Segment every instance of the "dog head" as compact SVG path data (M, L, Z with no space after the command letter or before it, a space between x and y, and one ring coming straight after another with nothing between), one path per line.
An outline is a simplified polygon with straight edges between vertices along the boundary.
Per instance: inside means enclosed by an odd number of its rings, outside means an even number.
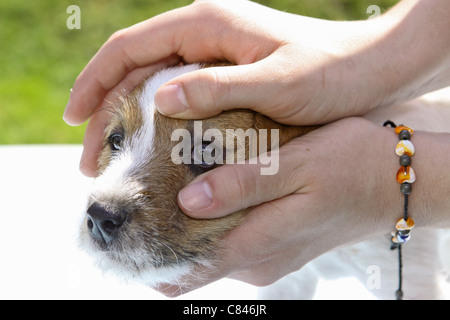
M188 65L163 70L145 81L130 94L120 98L121 103L112 110L111 120L105 131L102 151L99 157L99 177L95 180L93 190L88 199L86 216L81 228L81 241L84 248L93 253L102 269L116 271L128 278L134 278L149 285L174 282L180 276L189 272L195 263L209 264L215 260L215 253L220 249L219 240L228 231L242 222L247 209L221 218L209 220L198 220L190 218L181 212L177 203L177 193L197 176L232 159L243 161L251 159L251 141L259 143L256 153L260 153L274 146L273 132L277 133L276 145L281 145L296 136L306 133L313 129L282 126L251 110L232 110L202 121L180 120L166 117L156 111L153 99L156 91L162 84L181 74L198 69L199 65ZM228 138L230 133L243 132L248 136ZM261 132L267 133L267 141L263 141ZM212 133L205 141L206 132Z

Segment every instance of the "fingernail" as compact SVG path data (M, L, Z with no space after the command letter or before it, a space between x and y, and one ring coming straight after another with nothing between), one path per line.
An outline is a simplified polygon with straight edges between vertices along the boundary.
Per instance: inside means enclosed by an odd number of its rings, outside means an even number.
M69 99L66 105L63 116L63 120L68 124L71 125L70 122L70 121L67 117L67 113L70 102L70 100L72 93L72 87L70 90Z
M188 105L184 91L180 84L174 84L165 86L159 89L157 94L155 98L155 103L157 108L159 112L166 115L170 115L182 112L188 109Z
M179 201L182 207L190 211L194 211L203 209L209 206L213 202L212 196L212 192L210 187L208 183L203 181L200 181L186 187L180 191L179 196Z
M67 117L67 108L68 104L67 103L63 116L63 121L67 122L66 123L66 124L71 125L70 121Z

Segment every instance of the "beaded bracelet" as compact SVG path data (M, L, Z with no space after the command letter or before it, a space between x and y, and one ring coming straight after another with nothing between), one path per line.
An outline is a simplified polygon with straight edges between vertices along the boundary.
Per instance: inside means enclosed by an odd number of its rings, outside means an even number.
M395 153L400 157L400 164L401 166L397 173L397 182L400 183L400 188L401 192L404 196L404 212L403 217L396 223L395 227L396 231L391 234L391 250L398 249L399 273L399 286L396 295L397 300L401 300L403 297L402 284L402 253L401 249L403 244L409 241L411 236L411 231L415 226L413 219L408 217L408 204L409 196L412 191L412 185L416 180L415 173L411 166L411 158L415 153L415 149L410 140L413 133L412 129L403 125L396 126L392 121L386 121L382 126L389 126L394 128L399 137L399 141L395 149Z

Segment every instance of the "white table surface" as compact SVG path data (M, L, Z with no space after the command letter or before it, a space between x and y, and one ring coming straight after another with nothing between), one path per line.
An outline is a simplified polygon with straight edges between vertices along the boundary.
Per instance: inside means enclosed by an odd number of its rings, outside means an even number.
M132 283L124 283L112 276L103 274L94 266L90 257L78 248L76 239L91 180L82 176L77 169L82 146L48 145L37 146L0 146L0 299L167 299L162 295L147 287ZM180 297L180 299L255 299L257 295L257 288L238 281L225 279ZM372 297L360 284L350 279L342 279L331 282L321 281L315 298L328 299L336 298L341 299L371 299Z
M78 169L78 165L82 146L46 145L36 146L0 146L0 299L166 299L163 295L147 287L133 283L125 283L110 275L105 275L94 266L90 257L83 251L79 249L76 240L91 180L82 176ZM252 299L256 297L256 288L237 281L224 280L181 297L185 299Z

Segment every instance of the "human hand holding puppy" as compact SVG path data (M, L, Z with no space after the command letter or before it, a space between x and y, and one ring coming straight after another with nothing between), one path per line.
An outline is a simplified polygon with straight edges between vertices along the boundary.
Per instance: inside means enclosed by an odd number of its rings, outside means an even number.
M95 175L97 155L101 147L101 135L107 119L103 98L111 99L119 89L129 90L151 70L183 60L187 62L228 60L239 65L234 67L204 69L175 79L161 88L156 98L160 112L171 116L196 119L213 115L230 108L249 107L282 123L300 125L321 124L350 116L364 114L373 108L404 100L441 87L448 83L449 68L441 68L450 61L445 53L448 46L447 37L425 39L434 50L418 50L405 56L405 48L410 44L415 33L425 32L421 21L442 21L432 30L449 30L445 25L447 12L426 11L429 15L417 14L417 8L435 5L449 6L441 1L405 1L387 15L370 21L350 22L331 22L283 13L248 2L236 1L219 2L199 1L188 7L172 11L114 34L92 60L76 81L65 115L66 122L77 125L91 117L84 142L85 150L80 166L86 175ZM389 231L395 218L390 211L378 212L380 199L390 203L400 203L390 199L398 194L387 186L382 194L373 195L371 191L380 184L378 170L367 172L358 170L370 165L357 159L346 159L346 150L360 146L359 138L376 132L372 159L384 165L383 172L392 172L385 153L377 153L388 132L358 118L339 122L295 141L280 149L280 167L283 173L267 178L254 175L252 166L226 166L213 171L202 177L179 194L180 207L188 214L198 218L218 217L241 208L268 202L252 210L247 222L232 232L225 240L232 249L222 269L200 283L191 284L189 289L227 275L257 284L267 284L296 269L320 254L340 245L359 240L369 235ZM364 195L355 203L341 193L346 191ZM367 204L375 215L359 217L363 204ZM336 189L335 198L323 197L333 193L328 188ZM356 168L354 175L346 171L346 167ZM210 185L198 183L201 179L209 179ZM367 180L360 178L359 173L368 174ZM172 287L161 289L170 295ZM332 180L336 171L340 179ZM385 181L390 187L397 184ZM214 185L213 179L222 183ZM413 61L416 68L409 68Z
M229 108L249 107L285 124L301 125L322 124L348 116L361 115L376 107L402 101L445 86L449 82L448 39L446 35L447 10L432 10L448 6L444 1L404 1L384 16L366 21L339 22L316 19L281 12L250 2L238 1L196 1L192 5L171 11L115 33L110 37L77 78L63 118L68 124L77 125L89 119L84 142L84 151L80 164L81 171L88 176L96 175L98 154L101 148L101 136L108 119L107 101L114 101L118 93L128 92L144 78L158 69L178 62L231 61L239 66L228 68L211 68L180 77L160 88L156 99L162 114L185 118L198 118L211 116ZM434 37L421 37L428 32ZM409 46L419 44L412 51Z
M208 206L192 211L181 205L186 213L197 218L215 218L240 209L254 206L247 215L244 223L231 231L224 238L225 251L213 268L200 267L197 271L202 277L185 277L180 283L157 287L160 291L169 296L176 296L198 288L225 276L259 286L271 284L330 250L380 236L385 238L392 230L393 221L397 221L403 209L402 197L395 176L399 163L393 151L397 138L394 131L361 118L354 117L337 121L291 141L279 149L279 172L272 176L259 174L260 165L225 165L201 175L191 183L192 195L188 188L180 192L179 197L190 201L201 192L199 184L207 184L212 196ZM439 155L450 154L450 134L414 133L414 144L419 151L414 155L414 167L421 177L414 184L415 194L410 200L410 211L418 227L450 227L449 204L443 195L448 189L449 172L440 170L446 166L446 160Z

